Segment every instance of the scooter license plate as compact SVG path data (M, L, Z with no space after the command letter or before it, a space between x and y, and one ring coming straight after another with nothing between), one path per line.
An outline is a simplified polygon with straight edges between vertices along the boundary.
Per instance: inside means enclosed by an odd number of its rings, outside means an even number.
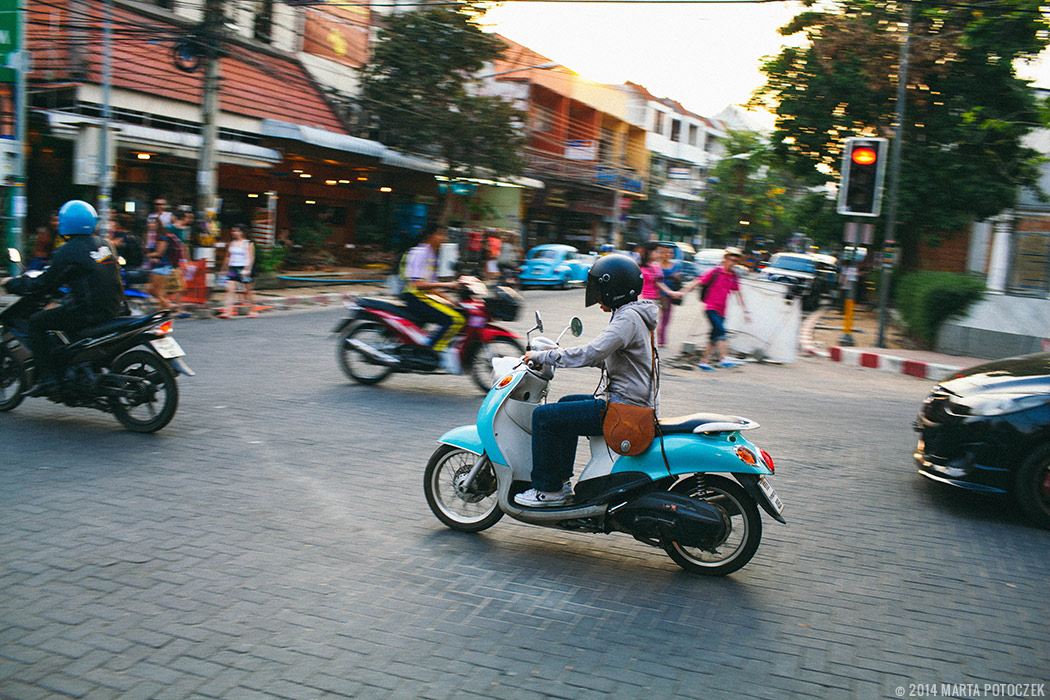
M758 482L759 487L763 494L777 513L781 515L784 509L784 504L772 486L767 481L764 476L760 476Z
M171 337L164 337L150 340L150 345L157 351L160 356L166 359L172 359L178 357L185 356L186 353L182 350L181 346Z

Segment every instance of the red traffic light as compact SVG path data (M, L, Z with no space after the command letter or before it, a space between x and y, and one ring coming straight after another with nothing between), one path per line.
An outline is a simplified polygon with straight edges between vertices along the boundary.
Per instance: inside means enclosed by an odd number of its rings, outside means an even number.
M871 147L856 147L852 152L852 158L853 162L859 165L870 165L875 163L878 158L877 152Z

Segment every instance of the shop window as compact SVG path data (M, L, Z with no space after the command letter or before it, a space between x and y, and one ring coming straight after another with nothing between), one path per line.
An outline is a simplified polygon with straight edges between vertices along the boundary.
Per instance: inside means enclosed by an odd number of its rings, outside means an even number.
M1017 231L1013 237L1013 247L1008 286L1008 292L1020 295L1043 296L1050 293L1050 232L1029 232Z
M273 19L273 0L262 0L255 4L253 26L253 38L258 41L265 43L270 43L272 39Z

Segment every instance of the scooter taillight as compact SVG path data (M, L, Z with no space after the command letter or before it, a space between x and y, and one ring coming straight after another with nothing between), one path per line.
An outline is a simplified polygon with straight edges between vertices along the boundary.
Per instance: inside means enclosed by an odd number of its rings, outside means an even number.
M760 450L761 457L766 467L769 469L771 473L775 473L775 469L773 460L771 456L768 452L764 450Z
M754 453L749 449L742 446L738 446L735 451L735 452L739 459L750 466L755 466L757 463L757 459Z
M173 325L171 321L167 321L160 325L155 328L155 332L160 335L168 334L172 331Z

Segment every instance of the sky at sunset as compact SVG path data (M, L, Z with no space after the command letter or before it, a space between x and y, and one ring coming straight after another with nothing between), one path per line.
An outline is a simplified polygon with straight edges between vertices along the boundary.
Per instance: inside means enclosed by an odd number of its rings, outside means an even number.
M644 85L653 95L675 99L692 112L711 117L730 104L743 104L764 80L759 68L763 57L776 55L786 40L776 32L803 8L799 2L742 4L664 3L640 7L641 3L624 4L557 2L531 2L516 0L488 12L483 23L510 38L594 81L613 84L629 81ZM1022 76L1036 79L1038 85L1050 87L1050 61L1042 60L1037 66L1021 69Z

